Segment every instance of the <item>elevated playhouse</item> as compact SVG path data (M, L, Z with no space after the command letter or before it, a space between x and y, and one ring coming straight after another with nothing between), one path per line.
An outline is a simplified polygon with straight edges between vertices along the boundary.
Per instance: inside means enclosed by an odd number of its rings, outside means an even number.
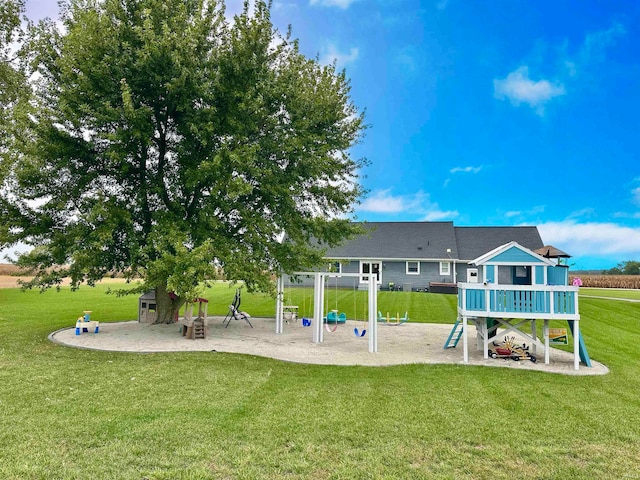
M477 275L471 276L476 282L458 283L458 317L444 348L455 347L462 337L464 363L468 362L468 323L474 323L477 331L477 348L483 350L485 360L489 355L489 344L506 335L516 333L526 338L535 351L538 347L543 349L545 364L549 363L550 334L549 320L566 320L573 336L574 368L578 371L580 360L589 368L591 364L579 327L578 287L568 285L568 268L555 262L550 258L542 256L514 242L510 242L495 249L470 262L471 266L477 269ZM542 340L537 337L536 324L538 320L543 321Z

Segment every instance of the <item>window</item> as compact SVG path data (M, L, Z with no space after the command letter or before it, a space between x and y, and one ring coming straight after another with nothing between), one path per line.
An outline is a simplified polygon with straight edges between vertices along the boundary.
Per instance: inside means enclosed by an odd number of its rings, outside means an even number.
M470 267L467 271L467 282L470 283L478 283L478 271L477 267L472 269Z
M379 284L381 283L380 274L380 262L364 262L360 261L360 275L361 273L360 282L363 283L367 283L369 280L369 274L372 273L376 276L377 283Z
M406 274L409 275L419 275L420 273L420 262L416 261L407 261L406 264Z
M340 274L343 273L342 270L342 265L340 262L336 261L329 264L328 269L329 272L332 272Z
M439 263L440 269L440 275L450 275L451 273L450 262L441 262Z

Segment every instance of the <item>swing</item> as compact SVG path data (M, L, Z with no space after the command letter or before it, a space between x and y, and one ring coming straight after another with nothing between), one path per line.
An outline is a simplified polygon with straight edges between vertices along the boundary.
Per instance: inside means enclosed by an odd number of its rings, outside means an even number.
M354 320L357 321L357 297L356 284L354 280L354 282ZM353 330L356 337L364 337L367 331L365 327L362 328L360 332L356 325ZM366 327L366 320L365 322L364 321Z
M338 323L336 322L333 328L329 326L329 322L325 323L325 328L328 332L332 333L336 331L338 327Z
M336 276L335 281L335 309L327 313L326 317L324 318L325 328L328 332L332 333L336 331L339 323L346 323L346 314L342 313L339 313L338 306L338 279ZM329 306L328 296L327 295L326 306L326 310L328 310ZM329 326L330 322L334 324L333 328Z
M307 286L305 283L303 286L303 315L306 315L307 311L306 310L306 296ZM305 327L310 327L311 325L311 319L307 317L303 316L302 319L302 326Z

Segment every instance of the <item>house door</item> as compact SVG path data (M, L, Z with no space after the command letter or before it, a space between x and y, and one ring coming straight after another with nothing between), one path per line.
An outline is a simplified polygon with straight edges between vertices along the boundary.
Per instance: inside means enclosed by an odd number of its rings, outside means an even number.
M514 266L512 268L513 276L512 281L513 285L531 285L531 266Z
M380 272L380 262L361 262L360 267L360 275L361 273L360 282L363 283L367 283L369 280L369 273L375 274L377 283L379 284L381 283Z

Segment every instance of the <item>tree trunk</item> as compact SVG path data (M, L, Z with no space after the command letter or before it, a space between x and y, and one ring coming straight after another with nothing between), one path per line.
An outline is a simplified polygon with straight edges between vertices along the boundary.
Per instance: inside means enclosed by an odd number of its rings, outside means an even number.
M179 309L184 303L184 299L181 298L172 293L167 291L166 285L160 285L155 288L157 309L157 318L154 324L167 324L175 322L177 320Z

